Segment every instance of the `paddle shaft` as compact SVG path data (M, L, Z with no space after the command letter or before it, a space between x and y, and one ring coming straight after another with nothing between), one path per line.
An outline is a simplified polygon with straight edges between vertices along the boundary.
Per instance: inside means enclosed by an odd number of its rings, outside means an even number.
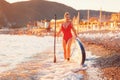
M55 15L55 25L54 38L54 63L56 63L56 13Z

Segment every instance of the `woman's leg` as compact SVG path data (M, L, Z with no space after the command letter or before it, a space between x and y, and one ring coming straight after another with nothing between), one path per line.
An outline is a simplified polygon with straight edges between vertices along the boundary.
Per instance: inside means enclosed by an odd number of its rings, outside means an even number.
M70 38L67 43L66 47L67 59L70 60L71 47L72 42L72 38Z
M63 43L64 55L64 59L67 59L66 50L66 42L63 38Z

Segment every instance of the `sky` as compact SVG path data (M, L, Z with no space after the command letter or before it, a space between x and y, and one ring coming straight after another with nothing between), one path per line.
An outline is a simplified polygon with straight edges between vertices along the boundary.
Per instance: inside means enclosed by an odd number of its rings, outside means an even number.
M28 0L5 0L11 3L24 1L30 1Z
M62 3L68 6L70 6L77 10L84 9L101 10L99 9L101 9L105 11L118 12L120 12L120 0L47 0L50 1ZM12 3L14 2L23 1L27 1L25 0L5 0Z

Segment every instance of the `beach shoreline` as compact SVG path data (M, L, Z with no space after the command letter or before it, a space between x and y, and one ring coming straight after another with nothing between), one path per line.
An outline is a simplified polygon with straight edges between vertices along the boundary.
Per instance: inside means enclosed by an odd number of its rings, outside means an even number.
M82 33L81 32L79 36L81 40L85 47L86 51L88 51L92 52L92 56L93 55L99 56L99 58L97 58L94 60L95 62L93 65L93 67L99 68L101 70L102 74L103 75L98 75L99 78L100 76L103 80L110 79L115 80L119 79L119 76L120 74L118 74L120 70L119 65L120 64L119 61L119 55L120 57L119 52L120 54L118 46L113 45L111 46L111 44L116 44L119 42L117 42L115 43L116 39L120 39L119 38L119 35L118 38L116 38L117 34L118 36L119 34L119 31L111 32L106 32L102 31L104 32L87 32ZM22 80L38 80L41 78L39 77L35 77L39 75L45 75L41 73L40 74L41 69L45 69L43 68L48 67L54 64L53 61L53 50L51 53L51 50L53 46L52 46L48 48L47 47L47 51L43 51L40 53L39 53L34 56L30 57L31 60L27 61L28 62L23 62L19 64L18 64L16 68L5 72L0 74L0 79L3 80L19 80L17 79ZM97 40L98 40L98 36L97 39L96 38L90 39L92 38L85 37L87 33L88 36L88 33L89 33L90 36L97 33L101 33L98 35L104 34L102 35L109 33L116 34L114 38L113 34L112 37L113 43L109 40L111 37L110 35L110 38L108 37L105 38L108 40L107 43L105 42L104 41L104 39L100 39L103 40L102 43L99 42L101 41L94 41ZM83 74L84 80L94 80L95 78L90 79L90 74L88 74L89 72L82 70L84 71L78 71L77 74ZM42 65L40 61L44 59L41 59L41 56L46 59L48 58L51 60L47 62L50 62L50 64L46 64L46 62L44 65L44 60ZM49 75L48 77L44 77L44 79L48 79L46 78L53 80L54 78L54 77ZM107 45L107 46L101 44L105 44L104 43L106 43ZM109 42L110 43L111 43L109 46L108 44ZM43 55L44 52L45 54L45 55ZM47 54L49 54L50 52L50 55L48 55ZM84 36L81 35L85 34L84 35ZM46 56L47 55L47 57L44 57ZM63 60L62 62L64 62ZM41 54L42 53L42 56Z

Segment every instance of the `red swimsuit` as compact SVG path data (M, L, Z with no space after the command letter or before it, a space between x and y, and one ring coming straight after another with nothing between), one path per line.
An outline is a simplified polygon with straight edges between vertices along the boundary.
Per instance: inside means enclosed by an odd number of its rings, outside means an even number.
M72 26L71 22L67 27L66 29L62 23L62 31L64 35L63 39L66 41L67 44L67 42L71 37L72 39L72 33L71 32Z

